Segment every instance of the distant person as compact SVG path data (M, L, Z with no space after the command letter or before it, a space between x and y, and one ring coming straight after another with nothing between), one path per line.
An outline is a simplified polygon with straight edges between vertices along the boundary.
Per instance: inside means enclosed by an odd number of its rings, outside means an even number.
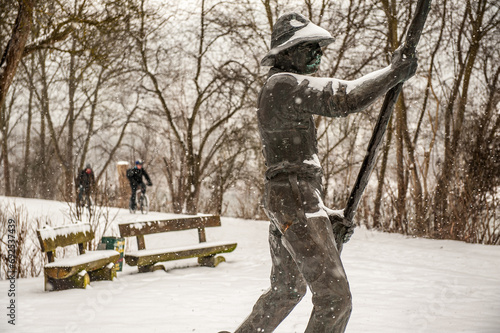
M148 186L152 186L152 183L148 174L143 167L143 161L138 159L135 163L135 167L128 169L126 174L128 179L130 183L131 189L130 207L134 212L136 209L136 193L138 189L141 189L142 194L145 194L146 190L146 185L143 181L143 176L146 180Z
M79 172L76 181L76 187L78 194L77 200L77 204L82 205L84 204L83 198L85 197L90 198L91 194L95 191L95 178L94 173L92 169L91 164L86 164L85 168Z

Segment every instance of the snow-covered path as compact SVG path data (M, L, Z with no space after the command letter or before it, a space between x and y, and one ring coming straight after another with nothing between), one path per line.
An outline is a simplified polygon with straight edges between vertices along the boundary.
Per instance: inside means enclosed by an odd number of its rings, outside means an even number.
M230 240L239 242L236 251L224 255L227 261L214 268L196 267L196 260L192 259L167 263L170 270L139 274L134 267L126 266L115 281L95 282L85 290L69 290L49 293L43 291L43 277L17 280L16 326L7 325L8 281L0 281L0 308L4 309L0 321L0 332L124 332L213 333L223 330L233 331L250 311L256 299L267 289L270 264L267 241L268 222L223 218L221 228L207 229L208 241ZM345 247L342 256L353 296L353 312L347 329L347 333L392 333L412 332L444 333L449 332L500 333L500 247L467 244L459 242L418 239L357 229L351 241ZM280 333L304 332L312 305L309 293L275 332ZM30 216L49 215L54 219L64 220L66 204L45 200L16 199L17 203L26 206ZM161 243L176 245L196 242L197 235L188 231L146 237L147 247L153 247ZM115 222L144 218L140 215L132 215L121 209L116 216ZM171 214L149 213L148 218L172 217ZM13 199L0 197L0 204Z

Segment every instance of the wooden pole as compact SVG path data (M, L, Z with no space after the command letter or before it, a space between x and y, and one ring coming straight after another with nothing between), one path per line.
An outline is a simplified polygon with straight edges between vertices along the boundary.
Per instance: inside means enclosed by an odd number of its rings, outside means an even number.
M402 82L391 89L387 93L376 125L357 179L349 197L348 202L344 211L344 218L348 221L351 225L361 197L365 189L374 166L379 148L384 135L395 104L402 89ZM416 47L420 38L431 4L431 0L419 0L417 4L415 15L409 27L403 47L403 54L407 57L416 57Z
M129 167L129 163L125 161L121 161L117 163L117 168L119 184L119 206L123 208L127 208L130 196L130 187L129 182L126 176L126 172Z

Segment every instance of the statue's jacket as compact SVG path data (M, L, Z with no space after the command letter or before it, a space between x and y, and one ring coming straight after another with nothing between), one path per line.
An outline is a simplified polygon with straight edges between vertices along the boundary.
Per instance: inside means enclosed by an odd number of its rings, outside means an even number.
M347 115L349 109L346 91L347 85L341 81L333 79L318 78L285 72L272 68L269 76L259 95L257 113L264 155L267 167L266 176L268 180L280 174L296 173L300 175L311 176L321 174L321 167L318 156L316 132L313 115L319 115L331 117L342 117Z
M320 78L287 72L272 68L258 98L257 115L263 150L267 168L266 173L266 186L263 199L263 205L267 214L281 232L285 231L296 216L303 214L306 218L320 216L328 217L334 212L323 205L323 172L319 161L315 125L313 115L332 117L344 117L351 113L360 112L370 105L391 87L401 80L401 76L389 66L352 81L347 81L330 78Z
M313 115L320 115L330 117L343 117L357 110L355 100L349 106L350 98L356 97L347 93L349 88L355 88L351 82L327 78L319 78L280 71L272 67L270 74L259 95L258 102L257 115L263 150L267 168L266 173L266 186L262 202L266 213L280 233L284 233L296 219L319 217L327 218L332 211L323 204L323 173L318 156L316 130Z

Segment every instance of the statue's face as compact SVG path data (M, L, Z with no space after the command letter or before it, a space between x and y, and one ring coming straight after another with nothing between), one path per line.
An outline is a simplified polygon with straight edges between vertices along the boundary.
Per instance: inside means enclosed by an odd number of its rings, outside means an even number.
M318 43L312 44L305 43L301 44L297 47L296 56L298 60L297 65L303 74L310 74L314 73L319 70L320 62L321 62L322 50Z
M311 74L316 72L319 68L320 62L321 62L322 50L318 43L302 43L280 54L277 58L277 67L278 67L284 70L294 72L300 74Z

